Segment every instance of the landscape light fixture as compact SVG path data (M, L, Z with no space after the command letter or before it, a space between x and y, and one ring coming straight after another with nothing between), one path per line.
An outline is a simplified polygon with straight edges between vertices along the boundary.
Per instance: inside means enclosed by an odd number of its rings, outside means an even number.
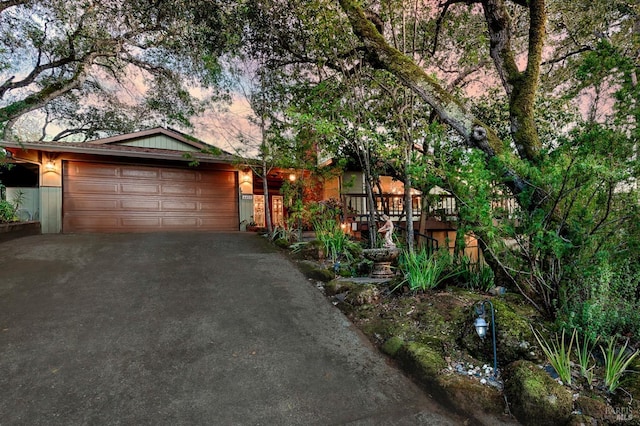
M491 325L492 333L493 355L493 377L497 378L497 358L496 335L495 313L493 303L489 300L485 300L475 305L474 309L477 316L474 322L474 326L477 334L483 341L486 336L489 327ZM489 326L486 320L486 310L485 305L489 304L491 316L491 322Z

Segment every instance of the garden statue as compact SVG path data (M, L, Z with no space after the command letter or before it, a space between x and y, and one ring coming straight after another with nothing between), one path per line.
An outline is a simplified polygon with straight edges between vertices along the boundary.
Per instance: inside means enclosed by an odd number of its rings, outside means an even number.
M388 248L394 248L397 246L393 243L392 238L394 227L393 223L389 216L383 214L381 217L385 222L383 226L379 228L378 233L384 233L384 242L383 247Z

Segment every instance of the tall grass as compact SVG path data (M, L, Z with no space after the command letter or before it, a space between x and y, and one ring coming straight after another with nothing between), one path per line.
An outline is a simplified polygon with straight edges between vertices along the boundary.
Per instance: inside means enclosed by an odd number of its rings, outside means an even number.
M549 343L534 329L532 329L535 337L543 351L548 361L554 369L564 384L571 385L571 363L570 358L574 340L576 333L574 330L568 346L566 346L565 332L563 328L561 338L556 334L554 339L551 339Z
M313 221L314 230L316 234L316 238L322 243L325 255L333 263L337 262L341 256L349 258L350 257L350 253L348 249L350 241L348 236L334 219L322 219Z
M429 290L435 288L446 280L460 274L460 269L453 268L453 263L450 255L445 251L441 251L437 252L432 255L431 251L425 248L421 248L413 251L403 250L400 255L399 264L401 270L404 276L404 280L398 287L404 284L408 284L409 288L413 291L418 290Z
M620 348L616 351L615 346L615 339L611 336L606 348L600 347L602 353L604 358L604 384L609 392L614 392L622 383L622 377L628 370L630 363L640 354L640 349L630 354L626 352L628 341Z
M576 334L578 330L574 329L574 335L576 335L576 349L575 349L577 361L580 368L580 373L590 387L593 382L594 378L594 371L596 364L592 352L598 339L593 339L585 334L582 339L582 343Z

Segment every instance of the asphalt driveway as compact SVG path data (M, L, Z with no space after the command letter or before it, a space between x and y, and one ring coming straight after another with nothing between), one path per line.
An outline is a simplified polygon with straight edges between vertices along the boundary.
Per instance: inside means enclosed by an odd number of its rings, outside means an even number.
M0 244L0 425L104 424L145 425L196 425L427 424L442 425L459 423L373 349L345 317L278 252L255 234L175 233L131 235L46 235L20 238Z

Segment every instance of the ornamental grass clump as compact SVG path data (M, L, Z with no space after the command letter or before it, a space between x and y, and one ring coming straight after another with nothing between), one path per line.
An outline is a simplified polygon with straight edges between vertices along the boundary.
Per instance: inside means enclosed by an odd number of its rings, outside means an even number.
M578 336L576 336L576 346L575 350L576 354L577 362L580 368L580 374L586 381L588 386L591 386L594 380L594 370L596 366L595 360L592 354L592 352L598 339L593 339L585 334L581 343ZM574 328L574 334L578 333Z
M628 368L631 363L639 354L640 350L638 350L632 353L627 353L628 339L622 347L616 350L615 345L615 339L611 337L605 349L601 344L600 348L604 358L604 385L607 390L612 393L619 388L623 381L622 376L629 371Z
M346 257L349 261L351 256L349 250L350 242L349 237L341 228L335 220L331 219L325 219L321 220L315 220L313 224L317 239L322 243L325 255L332 263L337 262L341 256Z
M433 254L427 248L421 248L413 251L407 250L403 250L400 255L399 266L405 279L397 287L407 284L412 291L419 290L429 290L435 288L446 280L459 274L461 270L452 268L453 264L451 257L448 252L440 251Z
M569 342L568 346L566 345L565 332L563 328L561 338L556 334L554 339L552 339L548 342L537 332L532 328L533 333L549 363L554 368L560 379L564 384L571 385L571 353L576 333L573 333Z

